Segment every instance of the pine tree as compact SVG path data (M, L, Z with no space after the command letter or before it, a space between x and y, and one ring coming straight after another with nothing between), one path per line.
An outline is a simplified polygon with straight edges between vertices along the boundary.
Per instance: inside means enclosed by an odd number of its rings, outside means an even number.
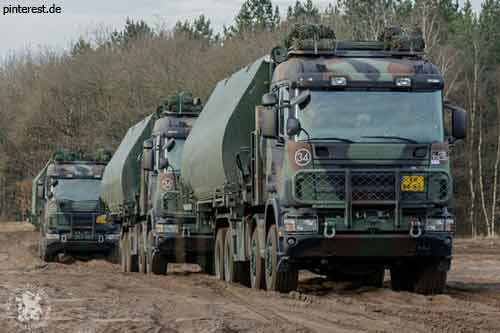
M246 32L250 32L263 29L266 30L273 30L280 25L280 16L278 7L273 7L272 0L246 0L242 5L238 14L235 19L235 25L231 27L229 33L225 34L226 36L231 35L240 34Z

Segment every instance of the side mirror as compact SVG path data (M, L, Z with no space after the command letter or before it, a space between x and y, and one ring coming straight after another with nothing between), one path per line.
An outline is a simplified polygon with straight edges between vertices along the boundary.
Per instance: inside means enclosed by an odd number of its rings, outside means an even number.
M300 122L297 118L289 118L287 121L286 131L288 136L294 136L300 134L301 130L302 130Z
M160 170L167 169L169 166L169 162L167 158L160 158L159 163L159 168Z
M174 138L168 140L165 149L166 147L167 152L169 152L175 147L176 141L177 140L173 139Z
M262 109L260 116L260 127L262 135L265 138L271 139L275 139L279 137L278 130L278 115L275 109Z
M153 141L151 140L146 140L144 143L143 148L142 167L144 171L153 171L154 169L154 158L153 145Z
M271 93L266 93L268 94L263 95L261 104L266 107L272 107L278 104L278 100L275 94Z
M467 126L467 114L465 110L455 106L453 106L452 109L452 135L455 140L459 140L464 139L466 138Z
M309 90L305 90L307 91L304 91L296 97L291 101L291 105L298 105L300 109L303 109L307 107L311 100L311 94Z
M56 187L58 184L58 180L53 178L51 180L51 185L52 187Z

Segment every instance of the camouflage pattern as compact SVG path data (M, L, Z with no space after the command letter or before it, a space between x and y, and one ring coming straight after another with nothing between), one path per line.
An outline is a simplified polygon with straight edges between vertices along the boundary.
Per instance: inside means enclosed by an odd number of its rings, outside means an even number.
M281 83L286 82L298 82L312 80L318 82L330 82L331 77L346 77L349 82L385 82L392 83L396 77L408 77L415 78L422 77L428 79L434 78L442 82L442 78L436 66L422 59L373 58L343 58L322 56L314 58L306 57L292 57L287 61L277 66L273 76L273 85L277 86Z
M39 247L41 257L45 260L52 260L57 253L66 252L76 252L91 253L95 251L102 252L108 252L113 249L117 240L116 236L119 232L118 227L108 223L105 219L98 220L103 213L99 201L99 192L100 182L106 165L111 154L102 150L92 155L79 152L61 151L56 153L34 180L33 187L33 223L38 225L41 235Z

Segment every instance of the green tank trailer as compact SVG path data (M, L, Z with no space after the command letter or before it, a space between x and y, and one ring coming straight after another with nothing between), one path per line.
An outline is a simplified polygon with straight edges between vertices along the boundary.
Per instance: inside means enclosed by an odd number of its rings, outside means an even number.
M287 40L287 48L276 47L269 57L262 58L219 83L210 97L184 145L181 169L182 213L196 218L196 224L209 226L215 239L213 252L215 273L218 278L282 292L297 288L299 270L305 269L337 279L355 279L372 286L382 286L385 269L390 269L392 289L431 294L443 292L451 262L454 228L453 187L449 151L455 141L466 137L466 111L443 101L444 80L438 69L425 59L423 38L418 34L391 27L376 41L360 42L336 41L334 31L320 26L297 28ZM445 125L444 117L452 118L451 125Z
M212 272L213 237L210 226L198 224L195 216L190 212L185 212L182 202L188 200L184 198L188 194L179 179L181 160L184 144L193 124L202 110L201 101L186 91L168 97L165 103L158 108L156 112L129 129L104 173L101 197L107 209L109 219L122 225L120 242L122 271L127 272L138 272L160 274L166 274L168 263L182 262L199 263L206 272Z
M52 158L34 179L32 195L32 213L31 222L40 230L39 251L40 257L47 262L53 260L58 253L75 253L86 254L99 252L114 255L116 250L119 237L119 225L108 223L99 200L100 184L104 169L111 156L108 152L100 151L92 155L76 152L61 151L54 154Z

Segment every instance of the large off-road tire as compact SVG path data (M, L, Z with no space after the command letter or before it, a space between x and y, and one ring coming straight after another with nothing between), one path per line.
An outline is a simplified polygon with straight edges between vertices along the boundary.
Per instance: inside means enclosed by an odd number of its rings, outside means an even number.
M201 269L201 271L205 273L210 275L214 275L214 257L212 256L207 256L209 257L204 257L200 258L198 263Z
M220 280L225 280L225 264L224 266L225 258L225 240L227 232L227 228L221 228L217 231L214 252L214 269L216 278Z
M414 291L420 294L429 295L440 294L444 292L446 286L447 276L447 271L439 268L439 263L429 263L429 264L422 266L419 270L414 286Z
M133 239L132 231L131 233L129 230L128 235L127 258L129 271L130 272L137 272L139 271L138 262L138 256L132 254L132 249L133 245L132 242L137 241Z
M121 235L119 247L120 247L120 259L121 257L120 263L122 272L126 273L129 272L129 268L128 263L129 265L128 257L129 257L128 253L129 249L128 240L128 233L125 233Z
M258 232L257 226L252 234L250 245L250 264L249 266L250 286L255 289L264 289L265 285L264 266L264 262L260 254L261 245L259 241Z
M272 225L269 229L266 242L265 271L265 278L267 290L277 291L283 293L287 293L297 289L298 283L298 270L290 265L286 271L278 271L277 244L278 241L277 236L276 226Z
M237 282L236 275L236 261L235 263L232 249L233 245L233 239L231 229L228 229L225 235L224 240L224 280L227 282Z
M115 244L112 249L108 252L106 260L107 259L110 263L117 264L121 264L121 257L120 248L119 244Z
M391 289L395 291L402 291L413 292L414 290L415 276L416 272L412 269L410 265L393 265L390 269L391 285Z
M153 253L152 255L151 264L151 272L156 275L167 275L168 263L167 259L163 256L157 253Z
M147 273L147 254L146 245L144 241L144 237L141 230L138 228L136 228L136 235L138 242L138 271L141 273Z
M44 240L39 240L39 244L38 249L40 259L48 263L48 262L52 262L54 258L48 253L46 244L42 241Z

